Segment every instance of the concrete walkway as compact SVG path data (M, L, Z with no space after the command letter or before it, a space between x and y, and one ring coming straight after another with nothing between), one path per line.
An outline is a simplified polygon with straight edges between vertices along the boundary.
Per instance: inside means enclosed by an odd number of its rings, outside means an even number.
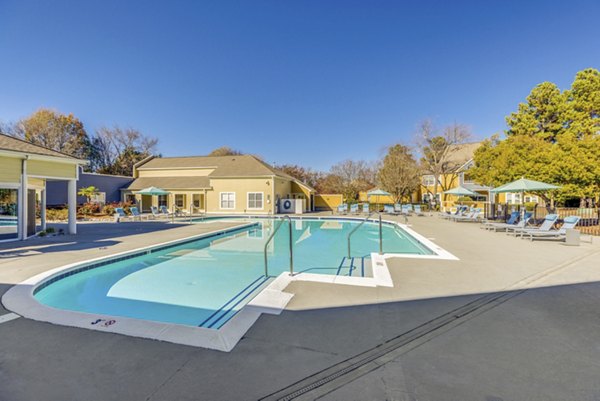
M480 230L477 225L454 223L427 217L410 219L414 229L458 256L460 261L400 259L388 260L395 288L363 288L302 282L295 282L286 289L297 294L281 316L263 315L231 353L225 353L48 324L21 318L0 324L0 400L233 400L278 399L299 389L299 399L358 400L594 400L600 398L600 365L600 290L600 246L593 243L571 248L558 243L525 241ZM138 226L124 224L108 228L82 225L76 244L69 237L34 240L14 249L4 244L0 250L0 291L40 271L72 261L188 236L208 227L151 223ZM324 381L323 386L310 386L320 380Z

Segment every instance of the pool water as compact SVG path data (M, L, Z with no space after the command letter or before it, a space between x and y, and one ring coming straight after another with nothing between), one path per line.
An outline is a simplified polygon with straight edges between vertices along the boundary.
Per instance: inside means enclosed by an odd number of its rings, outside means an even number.
M42 284L34 295L39 302L52 307L69 310L212 328L219 328L225 323L275 277L289 270L289 225L287 221L268 219L252 219L253 226L231 231L223 235L194 240L122 260L111 262L74 273L47 284ZM370 253L379 251L379 226L374 223L365 223L353 234L351 242L351 258L347 258L347 235L360 222L347 220L302 220L291 221L294 258L294 272L355 276L368 274L367 266ZM383 224L383 248L386 253L432 254L432 252L399 227ZM267 247L268 270L265 276L264 249L267 239L279 224L283 224Z

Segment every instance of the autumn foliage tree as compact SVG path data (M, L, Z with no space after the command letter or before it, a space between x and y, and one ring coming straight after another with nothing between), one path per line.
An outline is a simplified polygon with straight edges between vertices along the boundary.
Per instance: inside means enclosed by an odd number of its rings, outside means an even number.
M81 121L72 114L67 115L51 109L41 108L29 116L19 121L11 127L11 134L34 144L38 145L82 159L87 159L91 153L91 141Z
M388 192L393 196L394 200L398 203L405 199L410 199L413 192L418 189L420 182L420 169L409 148L399 144L397 144L389 147L386 155L383 160L382 166L378 172L378 180L382 189Z

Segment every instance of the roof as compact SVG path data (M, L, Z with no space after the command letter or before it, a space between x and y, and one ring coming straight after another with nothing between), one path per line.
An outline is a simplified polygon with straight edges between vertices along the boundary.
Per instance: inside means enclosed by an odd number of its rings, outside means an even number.
M133 190L140 190L152 186L167 190L176 189L209 189L210 187L209 177L180 177L175 176L171 177L149 177L137 178L126 187L126 189Z
M29 154L33 154L45 156L56 157L63 159L69 159L73 161L77 161L84 162L85 160L76 158L72 156L54 150L30 143L21 139L10 136L4 134L0 134L0 150L5 150Z
M312 190L308 185L285 173L271 166L253 155L233 155L229 156L200 156L178 157L155 157L135 166L139 170L164 169L180 169L201 168L215 169L207 176L211 178L276 176L296 182Z
M476 149L481 146L481 142L475 142L471 143L457 144L450 146L450 152L448 161L456 165L457 166L461 166L473 159Z

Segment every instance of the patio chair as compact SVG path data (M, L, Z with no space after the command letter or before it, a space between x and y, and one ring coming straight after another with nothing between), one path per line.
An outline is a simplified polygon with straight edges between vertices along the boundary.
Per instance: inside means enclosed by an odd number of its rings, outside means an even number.
M133 219L138 218L141 222L143 218L149 219L149 214L145 213L140 213L139 209L138 208L134 206L135 207L130 207L130 211L132 215Z
M395 210L394 206L390 205L384 205L384 213L392 215L396 215L397 214Z
M494 228L494 227L503 226L507 224L511 226L514 226L518 222L520 214L518 211L513 211L510 215L509 219L505 222L498 222L487 220L483 221L483 224L479 227L483 229L490 230Z
M358 214L359 212L359 205L357 204L352 204L350 207L350 214Z
M119 222L122 219L127 219L131 220L132 218L133 217L125 213L124 209L121 207L116 207L115 210L114 214L115 222Z
M158 207L154 206L151 206L151 213L152 217L157 218L162 218L166 216L160 212Z
M401 207L401 214L408 216L409 215L412 213L412 205L408 204L403 204Z
M563 224L558 230L554 229L545 230L537 229L531 229L520 232L522 238L528 237L532 242L535 238L554 239L559 239L564 240L566 236L566 229L573 229L578 223L581 217L577 216L568 216L563 220Z
M467 206L458 206L454 212L440 212L438 216L445 219L451 219L455 217L463 215L467 212L468 208Z
M415 204L414 206L413 204L413 209L416 215L419 216L423 216L425 215L422 210L420 204Z
M173 213L172 213L168 210L166 206L163 206L165 205L159 207L161 215L168 217L174 216L173 215Z
M370 212L370 205L369 203L365 203L364 205L363 203L362 212L365 214L369 214Z
M348 205L344 203L338 206L337 209L338 214L347 214L348 210Z
M476 209L472 209L466 216L461 215L453 217L454 222L479 222L481 219L482 213L482 209L480 208L474 208Z
M521 233L526 232L531 230L539 232L551 230L554 225L558 219L558 214L549 214L545 216L544 220L541 225L537 228L516 228L511 230L508 234L512 234L516 236L520 235Z

